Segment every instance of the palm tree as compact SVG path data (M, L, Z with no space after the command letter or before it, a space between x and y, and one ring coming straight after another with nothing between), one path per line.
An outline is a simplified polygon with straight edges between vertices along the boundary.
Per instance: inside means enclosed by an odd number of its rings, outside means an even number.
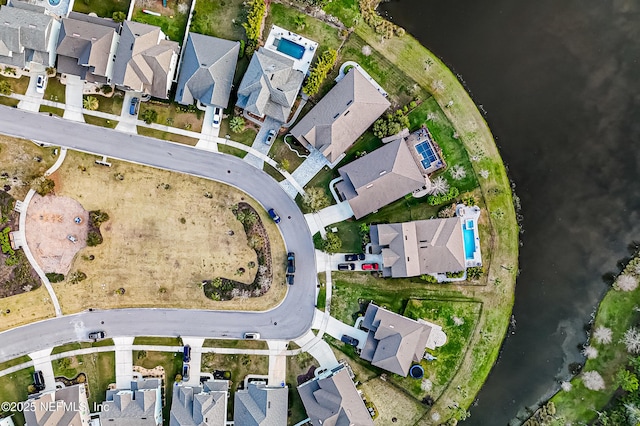
M295 26L297 31L303 30L306 24L305 17L306 16L299 14L301 15L296 15L293 22Z
M99 102L98 102L97 98L96 98L92 96L88 96L83 99L83 107L88 110L93 111L97 110L99 106Z
M230 129L232 132L236 133L240 133L244 130L245 126L245 122L243 118L241 117L238 116L231 118L229 123Z

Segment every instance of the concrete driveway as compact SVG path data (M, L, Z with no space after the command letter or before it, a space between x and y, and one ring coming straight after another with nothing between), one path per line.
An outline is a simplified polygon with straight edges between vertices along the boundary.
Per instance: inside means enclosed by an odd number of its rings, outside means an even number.
M137 127L138 113L134 115L130 115L130 105L132 98L136 97L141 100L141 92L126 91L124 97L122 108L120 115L119 121L115 129L119 131L128 133L137 134ZM138 111L139 113L139 105L138 107Z
M252 144L252 148L265 155L268 155L272 145L267 145L265 141L270 130L275 130L277 133L282 126L282 123L267 117L264 121ZM251 154L247 154L243 160L257 168L262 169L264 164L263 160Z
M84 122L84 117L82 112L83 106L83 82L79 76L67 75L66 79L65 94L65 101L66 105L63 118L79 122Z
M39 112L40 105L42 100L44 96L44 93L38 93L36 90L36 86L37 78L39 74L33 73L30 77L29 85L28 86L25 95L28 99L23 100L18 103L18 108L23 110L35 112ZM46 90L46 84L45 87Z
M213 123L213 115L215 107L213 106L206 106L201 133L202 139L210 140L219 136L220 126L214 127L212 123Z
M330 206L315 213L306 214L304 215L312 235L319 231L324 238L326 234L325 228L331 224L341 222L353 216L353 212L348 202L344 201L343 202Z

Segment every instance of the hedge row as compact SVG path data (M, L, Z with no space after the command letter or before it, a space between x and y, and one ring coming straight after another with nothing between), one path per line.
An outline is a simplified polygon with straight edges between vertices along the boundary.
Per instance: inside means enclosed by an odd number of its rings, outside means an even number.
M428 204L433 206L443 204L451 201L456 198L459 194L459 190L455 187L451 187L446 194L438 195L428 195L427 200Z
M337 58L337 51L333 49L328 49L321 55L316 64L310 73L303 88L303 92L309 96L315 95L319 90L321 85L333 67Z

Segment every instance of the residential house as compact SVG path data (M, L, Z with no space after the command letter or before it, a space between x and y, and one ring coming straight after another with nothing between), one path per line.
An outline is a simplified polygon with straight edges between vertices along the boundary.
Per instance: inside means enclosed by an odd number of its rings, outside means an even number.
M8 417L0 418L0 426L15 426L15 424L13 421L13 415L11 415Z
M304 73L294 68L294 59L275 51L261 48L253 54L251 61L238 89L238 95L237 106L260 118L269 117L282 123L287 121L292 108L305 76Z
M45 8L18 1L12 3L12 6L0 6L0 64L22 68L31 69L38 66L43 67L53 66L55 62L55 44L57 40L56 35L59 25L50 14L46 14Z
M174 387L172 401L169 426L225 426L227 418L227 409L229 382L225 380L208 380L200 386L188 386L182 385Z
M343 180L336 184L336 189L339 195L343 200L347 200L353 211L357 220L401 198L409 193L429 187L430 183L427 175L414 158L407 144L402 140L396 140L342 167L338 171Z
M112 20L71 12L68 18L63 18L57 44L57 69L59 73L79 76L83 80L107 85L111 80L119 37L118 32L121 25Z
M245 426L281 426L287 424L288 398L288 387L269 387L263 382L250 382L246 389L236 391L234 399L234 424Z
M369 331L366 343L360 354L360 358L370 361L372 365L402 376L406 377L413 362L419 362L423 357L427 347L434 349L446 343L446 336L439 326L425 321L417 321L389 311L370 302L360 327Z
M224 108L228 107L228 102L231 91L240 45L238 41L231 41L194 33L189 33L184 50L176 93L176 101L181 104L188 105L192 104L196 101L205 106L218 106Z
M101 424L107 424L111 426L160 426L163 424L162 417L162 404L161 379L139 379L131 382L130 389L124 389L108 390L106 396L106 400L102 405L102 409L99 416Z
M326 375L317 377L297 387L311 424L315 426L373 426L373 421L346 367L341 365Z
M340 157L374 122L391 104L371 81L364 76L357 68L353 67L348 72L311 110L296 126L291 129L291 134L304 145L311 146L317 149L332 163L336 162Z
M179 43L169 40L159 27L131 21L125 21L122 26L119 43L116 53L112 82L124 90L137 91L158 98L167 99L176 70L179 50Z
M34 398L29 399L25 403L23 412L27 426L88 426L90 422L90 409L87 398L86 389L85 384L79 384L41 393Z

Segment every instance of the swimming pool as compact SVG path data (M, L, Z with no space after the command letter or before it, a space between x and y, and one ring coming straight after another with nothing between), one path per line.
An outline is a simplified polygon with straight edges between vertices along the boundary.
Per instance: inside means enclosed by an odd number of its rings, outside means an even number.
M281 38L277 45L277 50L282 53L299 60L303 57L305 51L304 47L287 39Z
M465 259L474 259L476 249L476 245L474 232L473 228L468 228L466 222L463 226L463 233L465 252Z
M415 146L417 152L421 155L423 159L421 163L424 169L428 169L432 163L436 161L438 158L434 151L433 147L431 145L428 141L425 141L420 143Z

